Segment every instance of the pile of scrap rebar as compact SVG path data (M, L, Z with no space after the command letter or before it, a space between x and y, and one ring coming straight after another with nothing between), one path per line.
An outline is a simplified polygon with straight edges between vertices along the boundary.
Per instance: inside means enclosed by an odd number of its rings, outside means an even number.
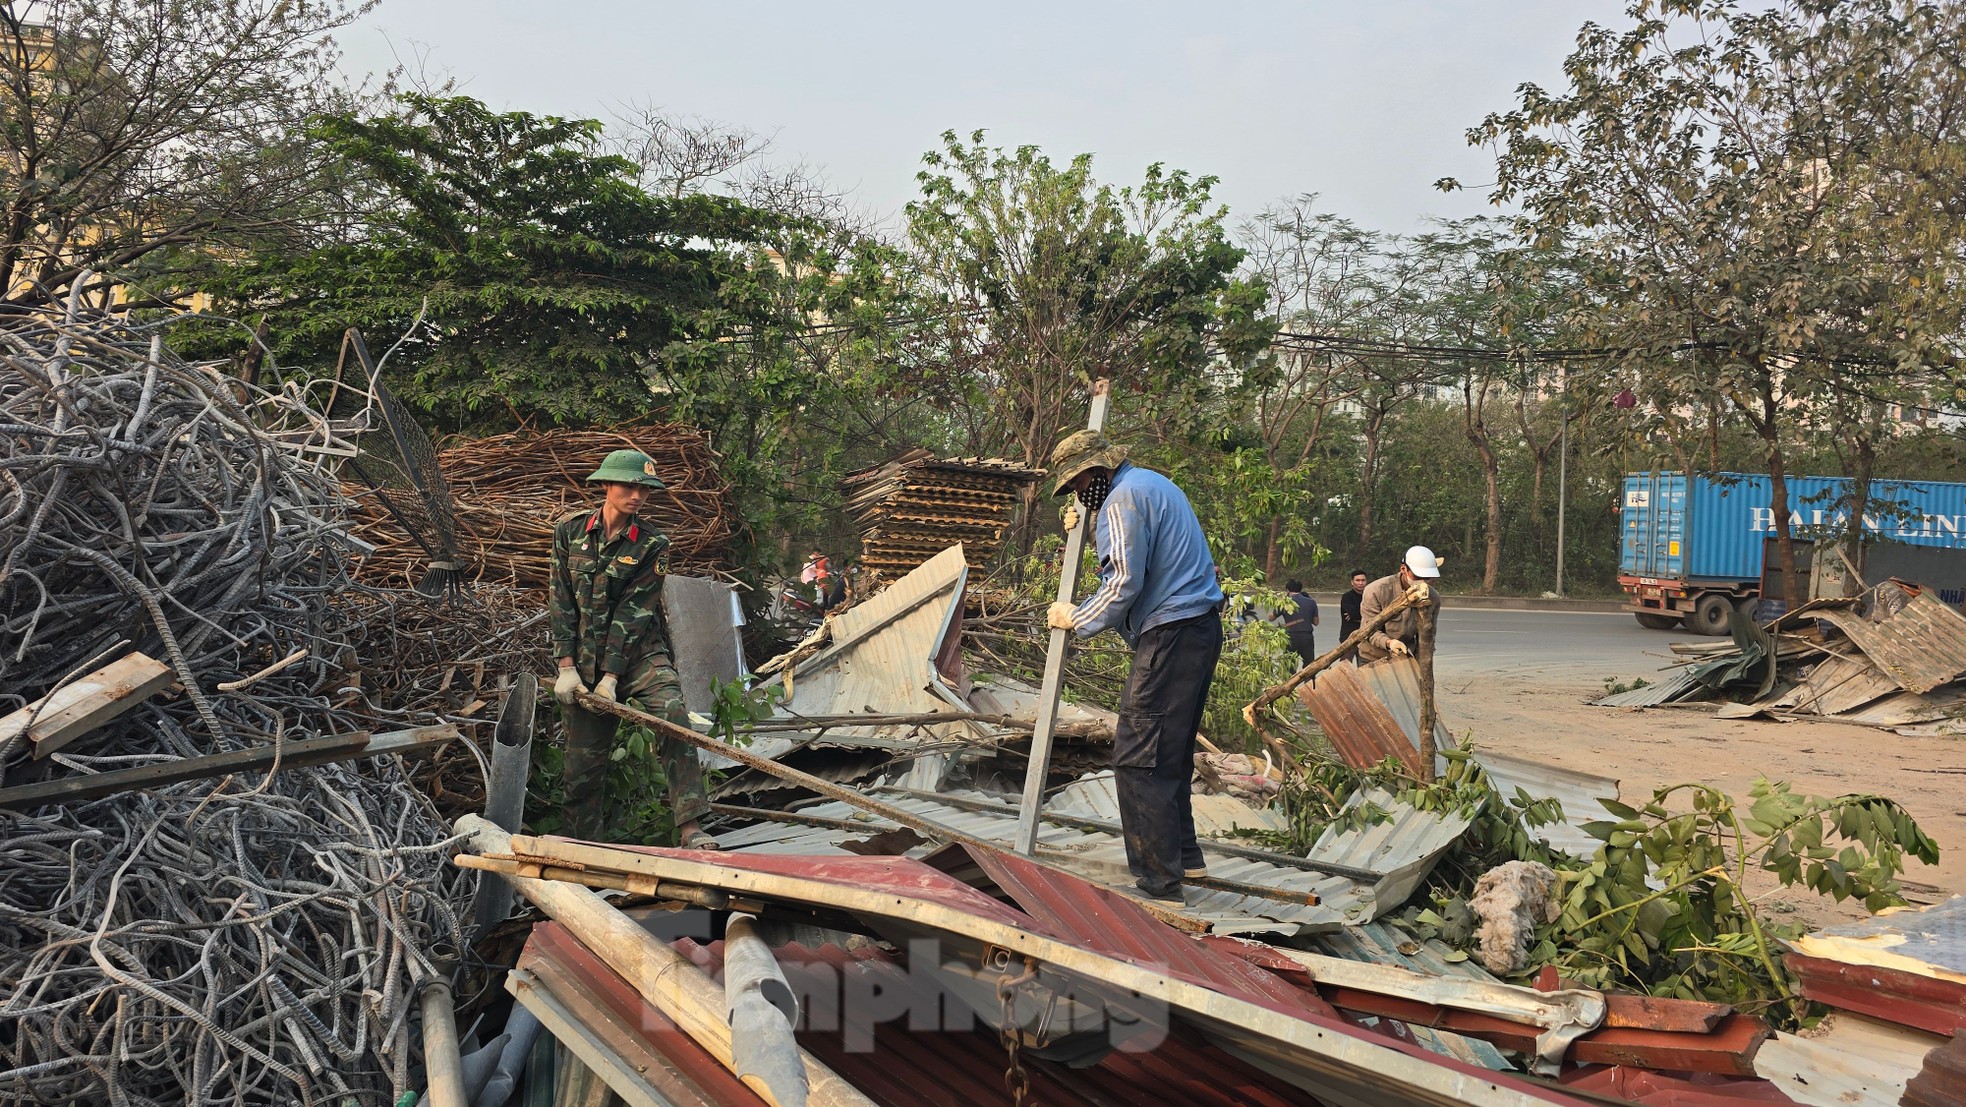
M1044 472L1001 459L938 459L927 449L916 449L885 463L852 473L843 480L847 509L862 533L861 566L893 580L951 546L961 544L972 569L983 569L994 559L1024 487L1041 478Z
M186 777L186 768L300 748L298 743L379 730L415 717L353 681L354 647L398 614L382 596L352 608L342 498L334 479L280 448L263 427L321 419L288 394L264 392L172 355L160 339L111 316L0 316L0 797L0 1099L0 1103L392 1103L411 1087L417 982L433 974L433 949L462 946L458 910L473 885L443 864L448 832L398 759ZM102 682L98 675L119 665L144 670L135 683ZM94 795L28 800L77 785L94 787Z
M522 431L463 442L440 451L439 463L454 500L455 537L465 579L532 589L547 587L553 526L573 511L599 503L584 481L608 452L628 447L649 454L665 487L641 510L671 538L670 560L674 572L711 576L730 570L730 549L741 525L716 454L703 431L681 425L654 423L601 430ZM427 556L380 503L352 485L360 536L380 549L363 563L367 579L407 585L423 574Z

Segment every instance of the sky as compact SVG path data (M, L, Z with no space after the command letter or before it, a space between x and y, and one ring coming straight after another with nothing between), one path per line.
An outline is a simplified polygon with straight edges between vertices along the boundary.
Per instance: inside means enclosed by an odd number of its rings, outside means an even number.
M1392 234L1424 230L1430 219L1493 212L1482 186L1493 179L1492 153L1467 146L1464 134L1489 112L1507 110L1524 81L1561 88L1561 65L1584 21L1623 25L1622 3L1609 0L1361 0L1288 3L1033 2L784 4L502 0L386 0L341 36L345 67L354 75L385 70L399 61L456 79L460 91L501 109L605 119L621 105L657 105L670 115L715 120L771 137L771 158L817 166L860 207L892 222L915 193L920 160L946 130L986 129L992 146L1036 145L1058 162L1090 151L1099 180L1132 184L1152 162L1221 178L1215 192L1237 222L1289 196L1317 192L1320 207ZM1432 186L1448 175L1472 187L1450 195Z

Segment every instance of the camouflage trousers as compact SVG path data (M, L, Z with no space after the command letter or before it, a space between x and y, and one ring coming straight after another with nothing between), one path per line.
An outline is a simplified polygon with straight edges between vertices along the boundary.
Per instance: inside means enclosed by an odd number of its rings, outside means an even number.
M594 713L573 703L561 706L567 736L563 775L564 787L563 833L571 837L593 841L607 840L608 816L607 782L613 763L611 756L620 719L614 715ZM666 654L655 654L618 679L617 699L682 726L688 726L688 715L677 675ZM700 820L709 810L697 748L679 740L660 736L658 742L673 820L678 826Z

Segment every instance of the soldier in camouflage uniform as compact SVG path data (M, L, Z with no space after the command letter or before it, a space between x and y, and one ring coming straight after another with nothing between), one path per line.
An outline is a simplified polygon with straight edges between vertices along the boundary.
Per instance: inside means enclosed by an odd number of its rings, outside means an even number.
M660 483L652 460L637 450L616 450L586 480L603 485L605 499L600 509L572 514L555 527L551 567L551 647L560 668L554 691L561 703L568 741L564 761L565 833L581 839L600 839L606 831L607 783L618 717L586 710L573 700L580 691L634 705L682 726L690 724L671 655L661 603L669 539L636 515ZM679 843L698 848L714 845L696 826L709 808L695 747L664 737L659 746Z

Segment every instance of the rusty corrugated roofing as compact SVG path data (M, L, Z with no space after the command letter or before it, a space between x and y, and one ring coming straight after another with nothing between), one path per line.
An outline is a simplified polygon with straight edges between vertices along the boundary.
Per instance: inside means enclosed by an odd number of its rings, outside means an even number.
M1297 696L1311 713L1344 762L1356 770L1374 768L1390 756L1399 759L1415 777L1422 772L1418 750L1384 703L1359 676L1359 668L1341 664L1326 670L1312 682L1299 686Z
M1966 1102L1966 1031L1958 1034L1946 1045L1927 1054L1921 1071L1907 1082L1900 1103L1907 1107L1955 1107Z
M1903 608L1884 621L1872 622L1845 610L1822 609L1814 617L1837 627L1862 649L1868 658L1906 690L1925 694L1966 674L1966 617L1940 601L1929 589L1913 597Z

